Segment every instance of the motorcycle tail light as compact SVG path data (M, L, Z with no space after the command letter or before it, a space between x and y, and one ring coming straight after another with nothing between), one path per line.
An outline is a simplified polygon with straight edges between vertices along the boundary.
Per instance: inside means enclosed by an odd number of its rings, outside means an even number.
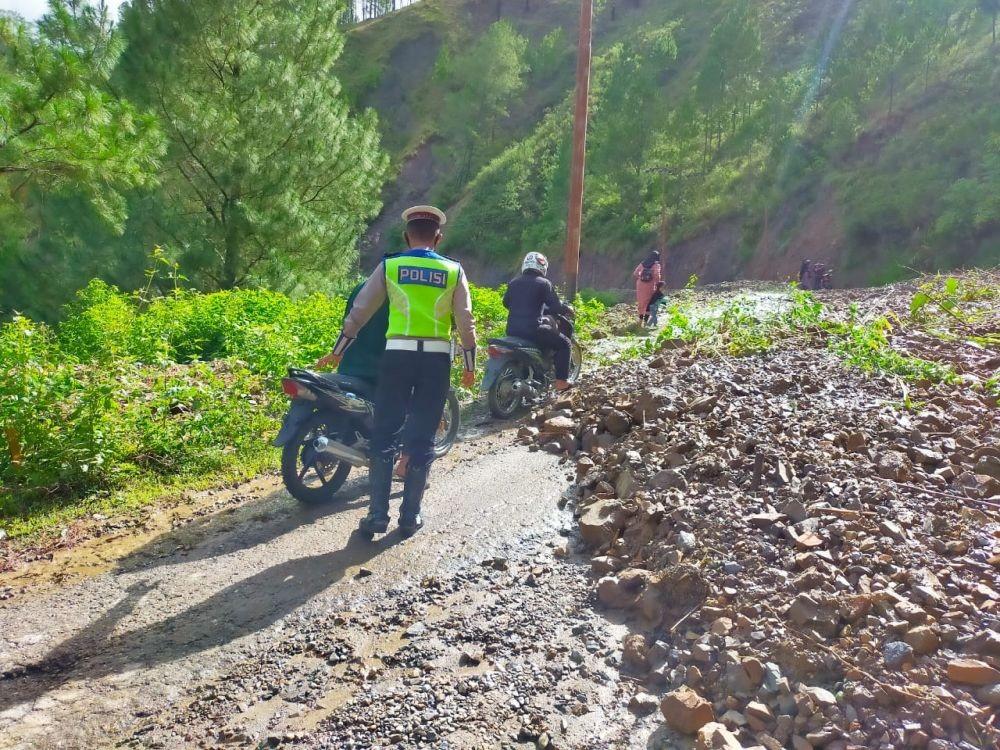
M504 356L510 353L510 350L494 345L490 345L488 349L488 354L490 358L499 358Z
M299 388L297 383L293 380L289 378L283 378L281 382L283 392L291 398L296 398L299 394Z

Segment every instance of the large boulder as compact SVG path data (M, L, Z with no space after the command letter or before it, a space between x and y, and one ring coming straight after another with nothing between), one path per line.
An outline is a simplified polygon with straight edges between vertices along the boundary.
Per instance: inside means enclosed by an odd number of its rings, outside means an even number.
M649 388L641 393L636 400L631 410L633 419L640 424L655 421L661 414L665 410L672 406L672 397L669 392L661 388Z
M625 570L616 576L607 576L599 580L597 591L600 602L608 607L618 609L626 609L634 607L638 599L645 589L651 576L649 571L634 568Z
M649 487L656 489L674 489L687 490L688 484L683 475L678 471L674 469L663 469L653 476L648 483Z
M605 418L604 425L608 432L612 435L617 437L621 437L631 430L632 424L629 415L617 409L609 412Z
M644 673L648 671L649 667L646 639L642 634L630 634L624 638L622 660L624 665L635 672L640 673Z
M685 686L671 692L662 699L660 707L667 724L676 731L688 734L693 734L707 724L715 720L712 704L693 690Z
M623 509L621 501L616 499L602 499L591 504L583 512L578 523L582 539L589 545L595 547L603 546L619 535L627 519L627 515Z
M698 730L695 746L696 750L744 750L742 745L734 734L722 724L717 722L709 722Z

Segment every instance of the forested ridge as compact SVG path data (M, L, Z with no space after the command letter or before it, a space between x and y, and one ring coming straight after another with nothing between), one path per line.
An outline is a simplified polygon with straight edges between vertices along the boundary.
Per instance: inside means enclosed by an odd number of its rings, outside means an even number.
M0 313L22 312L51 321L86 281L95 276L129 290L142 287L154 253L171 261L188 286L204 290L260 285L295 294L335 288L398 241L398 210L408 202L438 201L452 216L447 243L484 283L503 280L527 248L559 256L564 235L577 4L572 0L432 0L351 4L327 0L290 15L284 3L190 2L137 0L117 20L79 0L58 1L36 26L8 16L1 21L3 131L0 146ZM667 250L669 281L787 277L805 256L836 266L840 283L882 282L924 270L996 263L1000 253L1000 98L994 0L730 0L708 4L684 0L603 0L597 6L582 274L586 286L621 286L635 256L656 245Z
M583 280L592 286L623 284L638 254L657 244L668 249L670 280L680 285L694 272L704 280L791 276L805 256L835 265L840 283L879 283L931 269L995 264L1000 257L1000 54L992 36L997 6L992 0L729 0L707 4L690 0L610 0L597 3L584 239ZM386 192L386 210L368 235L375 252L391 246L397 206L424 192L456 214L448 239L455 252L478 257L483 274L503 278L526 248L560 254L564 233L576 27L579 3L571 1L428 0L351 30L339 70L351 97L379 111L383 137L399 177Z

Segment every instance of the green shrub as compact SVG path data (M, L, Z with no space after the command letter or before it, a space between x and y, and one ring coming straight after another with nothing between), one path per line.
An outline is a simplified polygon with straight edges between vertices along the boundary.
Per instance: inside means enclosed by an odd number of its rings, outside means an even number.
M148 480L197 477L274 456L269 444L286 404L276 382L289 365L307 365L329 351L342 323L345 298L316 294L296 301L276 292L240 290L202 294L181 290L149 302L96 280L80 291L57 330L20 316L0 327L0 440L0 518L28 518L32 515ZM502 301L504 290L473 286L471 290L480 341L503 335L507 313ZM592 329L604 307L599 301L577 300L580 330Z
M506 289L506 285L502 285L497 289L493 289L474 285L470 285L474 316L475 316L478 340L483 344L490 338L502 337L505 333L506 327L507 311L503 304L503 299Z
M579 295L583 300L590 301L598 300L604 308L612 307L624 301L621 295L617 292L606 290L600 290L589 288L580 290Z

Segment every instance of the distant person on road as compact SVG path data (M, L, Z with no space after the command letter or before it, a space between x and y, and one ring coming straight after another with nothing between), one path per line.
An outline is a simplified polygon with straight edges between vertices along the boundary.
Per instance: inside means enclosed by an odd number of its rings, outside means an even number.
M798 279L799 281L799 287L803 289L809 289L811 272L812 272L812 262L810 259L806 259L801 262Z
M554 388L558 391L566 391L570 386L569 377L571 354L571 342L565 335L547 325L542 316L546 314L558 315L567 313L570 309L562 303L551 282L547 278L549 262L543 254L536 252L529 252L522 261L522 273L509 283L502 302L508 310L506 335L534 341L540 348L554 352L555 380Z
M636 267L633 274L636 284L637 307L639 318L642 324L647 324L649 319L648 307L658 285L661 281L661 268L659 251L654 250Z
M649 327L654 328L658 327L658 315L659 309L666 299L664 292L664 284L661 280L657 285L653 295L648 306L649 314Z

